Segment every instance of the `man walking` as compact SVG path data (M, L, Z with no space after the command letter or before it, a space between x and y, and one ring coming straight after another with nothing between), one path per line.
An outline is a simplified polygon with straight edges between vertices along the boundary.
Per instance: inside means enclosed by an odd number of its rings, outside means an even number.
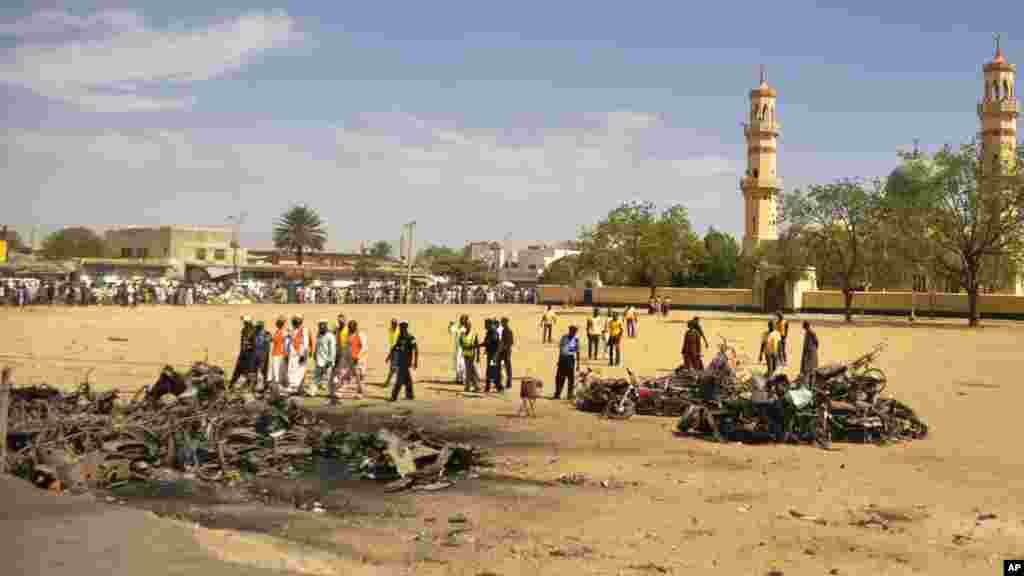
M397 318L393 318L392 317L388 334L388 350L392 349L397 341L398 336L400 332L398 324L399 323ZM396 367L393 363L389 366L389 370L385 382L385 388L390 386L392 377L396 374Z
M778 367L778 353L781 337L776 328L776 323L773 321L768 321L768 331L763 334L761 348L759 354L759 363L762 359L766 362L767 376L772 376Z
M497 391L501 392L501 379L498 367L498 351L500 343L496 323L492 318L485 320L485 337L483 345L485 356L485 392L490 392L493 382Z
M612 313L611 318L608 323L608 334L609 366L619 366L621 363L621 339L623 331L623 326L616 313Z
M598 358L600 347L603 328L600 321L600 310L595 306L592 317L588 318L586 326L587 331L588 353L588 360L595 360Z
M266 330L264 322L261 320L255 323L254 328L255 332L254 339L254 355L252 363L246 377L251 380L251 384L254 388L263 386L262 378L267 372L267 368L268 354L271 340L270 335Z
M408 331L408 322L399 322L399 335L386 360L390 365L393 361L397 368L396 381L390 398L392 402L397 401L401 388L405 387L405 399L414 400L412 373L418 366L418 350L416 339Z
M281 316L275 322L276 330L273 336L270 355L270 361L267 376L267 381L271 386L271 392L274 396L278 395L281 386L286 385L287 379L286 373L287 361L287 353L289 345L289 337L285 328L286 321L285 317Z
M542 328L542 343L552 343L552 333L554 325L557 323L557 314L552 310L552 306L549 305L541 318L540 324Z
M702 354L701 343L702 345L701 335L697 328L694 320L690 320L684 336L684 341L682 351L685 368L695 370L703 370Z
M471 321L467 318L464 323L465 331L461 336L460 345L462 351L465 368L465 381L464 392L480 392L479 378L476 365L480 357L480 350L481 345L477 336L472 331Z
M788 329L788 321L785 319L781 310L776 312L776 330L780 336L779 349L778 353L779 361L783 366L787 365L786 345Z
M818 354L819 340L815 332L808 321L803 321L804 336L803 347L801 358L800 374L806 378L810 378L810 375L818 368Z
M635 308L631 305L627 307L624 315L625 319L627 336L630 338L636 338L637 334L637 326L638 316Z
M328 380L328 386L331 404L337 403L334 387L332 383L337 350L335 337L328 328L328 322L325 318L318 322L318 335L316 340L315 353L314 384L317 395L324 390L324 378Z
M255 342L255 331L251 319L247 316L242 316L242 326L240 338L240 349L236 364L230 383L232 387L236 384L240 377L250 373L250 368L253 361Z
M509 325L509 320L506 316L500 320L502 329L500 337L500 345L498 357L499 361L499 374L504 368L505 377L505 381L503 390L508 390L512 385L512 365L511 361L512 349L515 343L514 334Z
M559 347L559 355L557 363L555 382L556 386L553 399L560 400L563 387L567 382L567 398L570 400L574 399L575 373L579 358L579 344L576 326L570 326L567 334L561 337Z

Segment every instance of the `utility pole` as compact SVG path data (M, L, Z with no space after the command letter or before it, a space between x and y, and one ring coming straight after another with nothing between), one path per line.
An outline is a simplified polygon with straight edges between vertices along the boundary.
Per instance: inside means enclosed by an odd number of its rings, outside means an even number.
M240 245L240 227L244 222L247 216L247 212L243 211L236 216L232 216L228 217L227 221L232 222L234 226L233 233L233 240L231 244L233 251L233 261L236 278L236 284L241 285L241 278L238 260L238 252Z
M408 229L406 254L407 262L407 268L405 285L405 303L409 303L411 292L411 281L412 271L415 254L415 249L414 236L416 221L411 221L403 227Z

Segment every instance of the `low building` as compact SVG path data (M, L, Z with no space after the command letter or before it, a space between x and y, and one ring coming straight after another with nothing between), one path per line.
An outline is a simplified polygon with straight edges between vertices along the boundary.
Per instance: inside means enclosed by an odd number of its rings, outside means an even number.
M503 268L506 264L506 252L500 243L496 242L482 242L469 242L465 248L465 254L471 259L486 263L489 269L494 270Z
M527 284L536 283L545 270L554 262L566 256L579 254L580 250L573 249L569 243L551 244L553 245L541 244L531 245L517 251L507 265L502 268L500 276L502 281Z

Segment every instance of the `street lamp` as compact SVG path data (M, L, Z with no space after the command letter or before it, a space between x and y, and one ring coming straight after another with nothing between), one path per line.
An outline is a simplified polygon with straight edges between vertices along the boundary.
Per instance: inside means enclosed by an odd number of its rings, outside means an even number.
M243 211L237 216L229 216L226 221L234 223L233 238L231 244L233 255L233 261L236 278L236 282L239 286L241 283L241 279L238 258L238 251L240 247L239 239L240 235L240 226L246 220L247 212Z

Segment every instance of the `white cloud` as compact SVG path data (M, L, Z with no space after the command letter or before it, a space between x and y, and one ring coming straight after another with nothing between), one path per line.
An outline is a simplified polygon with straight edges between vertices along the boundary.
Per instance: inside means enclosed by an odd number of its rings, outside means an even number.
M130 12L102 12L84 18L59 12L41 12L21 21L0 25L0 33L19 37L22 41L0 59L0 81L23 86L43 96L69 102L90 110L110 112L183 108L190 105L191 99L146 95L154 88L190 84L219 77L241 68L259 54L296 44L301 38L294 19L279 11L268 13L255 12L203 28L188 29L180 25L164 29L148 28L140 17ZM78 34L82 36L55 43L46 38L54 34Z
M516 238L565 238L574 236L579 225L591 223L623 200L641 197L663 205L679 202L689 207L695 223L722 226L722 219L741 221L741 204L731 160L719 154L699 154L709 144L657 121L637 124L624 134L612 114L597 126L551 128L535 131L529 140L515 141L501 131L458 128L416 117L375 116L353 128L323 128L331 134L329 145L315 150L311 142L323 142L323 132L295 134L265 132L255 141L251 131L213 134L208 131L112 130L92 132L10 131L1 138L7 154L8 178L13 188L32 192L14 199L12 220L39 221L51 224L216 223L239 210L235 197L240 193L250 214L249 233L257 244L268 242L268 222L291 202L307 202L321 210L331 229L332 244L348 245L362 239L388 238L401 222L413 217L421 222L419 237L437 241L457 242L469 238L503 237L511 231ZM677 153L651 157L640 150L650 138L668 143Z

